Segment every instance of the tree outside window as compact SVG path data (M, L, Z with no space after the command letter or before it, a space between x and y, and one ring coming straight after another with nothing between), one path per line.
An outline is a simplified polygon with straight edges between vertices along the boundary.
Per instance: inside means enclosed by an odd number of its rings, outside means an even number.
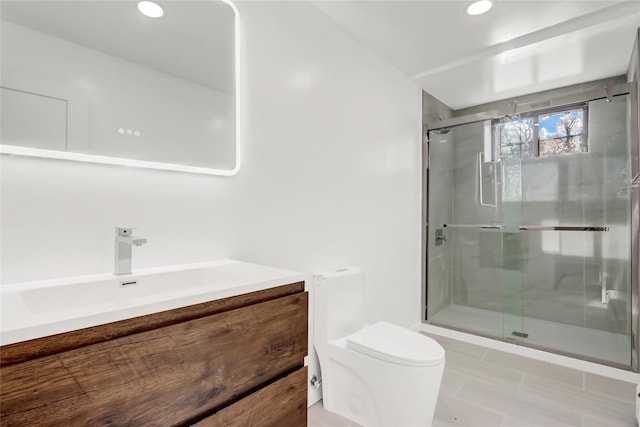
M584 143L583 134L584 111L580 109L551 114L541 115L539 125L539 156L545 156L567 154L587 151Z

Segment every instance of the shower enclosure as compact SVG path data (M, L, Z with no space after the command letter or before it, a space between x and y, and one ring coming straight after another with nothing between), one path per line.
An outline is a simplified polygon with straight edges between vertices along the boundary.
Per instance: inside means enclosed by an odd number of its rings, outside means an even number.
M637 157L637 150L632 150L630 128L638 123L634 120L636 96L631 85L620 85L605 90L546 102L544 109L535 104L518 106L519 112L501 116L482 114L445 120L428 129L428 176L426 218L426 322L619 367L638 370L633 338L637 322L632 304L637 298L637 278L632 266L637 248L637 186L633 185L632 157Z

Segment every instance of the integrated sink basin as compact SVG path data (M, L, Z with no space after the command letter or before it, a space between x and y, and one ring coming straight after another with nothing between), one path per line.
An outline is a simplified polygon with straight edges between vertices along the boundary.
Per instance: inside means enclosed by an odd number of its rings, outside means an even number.
M179 297L185 293L191 292L191 288L203 287L208 285L207 289L222 287L226 288L232 283L235 277L219 268L193 268L184 270L170 271L159 273L142 273L123 276L115 276L105 279L65 283L58 286L42 287L27 289L22 292L22 298L28 310L33 313L59 312L81 308L91 308L108 304L126 305L134 303L140 300L161 298L165 299L171 296Z
M2 285L0 291L0 344L5 345L27 340L186 306L256 291L305 280L304 275L296 272L232 260L219 260L210 262L140 270L131 274L122 275L106 274Z

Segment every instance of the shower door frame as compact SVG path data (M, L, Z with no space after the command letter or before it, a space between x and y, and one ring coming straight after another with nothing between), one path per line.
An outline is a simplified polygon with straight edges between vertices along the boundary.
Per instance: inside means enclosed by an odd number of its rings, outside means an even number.
M433 122L425 120L423 125L422 156L423 186L422 229L422 322L474 334L501 341L607 365L639 373L640 349L638 339L640 314L639 310L640 298L640 224L640 183L638 169L638 159L630 159L632 176L630 184L631 222L631 323L631 366L620 365L565 352L550 348L533 345L524 342L480 334L462 329L436 323L429 321L428 304L428 236L429 226L428 222L429 156L429 131L482 121L498 119L505 117L515 117L520 114L603 99L611 100L614 96L629 95L629 144L640 145L638 103L638 82L616 83L609 79L599 88L556 97L540 101L535 101L519 104L514 100L510 102L502 109L493 109L473 114L445 119L439 119Z

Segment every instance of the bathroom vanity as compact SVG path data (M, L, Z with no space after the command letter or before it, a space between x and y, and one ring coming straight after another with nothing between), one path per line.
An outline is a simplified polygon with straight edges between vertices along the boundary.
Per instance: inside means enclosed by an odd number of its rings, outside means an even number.
M3 327L3 345L0 349L1 415L2 426L68 425L95 426L100 425L155 426L186 425L209 426L306 426L307 394L307 376L303 358L307 355L308 300L301 277L276 269L231 261L217 266L200 268L225 273L212 275L218 280L203 280L204 285L182 291L182 299L169 292L171 302L181 306L158 311L159 297L143 309L151 313L132 317L122 313L149 301L148 297L124 299L106 304L121 308L110 311L110 316L128 318L11 343L16 337ZM16 299L10 292L20 288L25 302L24 292L58 289L64 295L64 286L77 286L76 281L61 286L7 285L8 293L3 290L3 311L6 297ZM32 314L36 318L64 317L63 310ZM17 334L32 335L38 326L33 324ZM130 278L140 280L140 286L145 286L144 274ZM68 330L73 322L57 321ZM204 299L196 304L183 304L194 299ZM268 273L259 280L261 267ZM119 282L119 291L128 292Z

